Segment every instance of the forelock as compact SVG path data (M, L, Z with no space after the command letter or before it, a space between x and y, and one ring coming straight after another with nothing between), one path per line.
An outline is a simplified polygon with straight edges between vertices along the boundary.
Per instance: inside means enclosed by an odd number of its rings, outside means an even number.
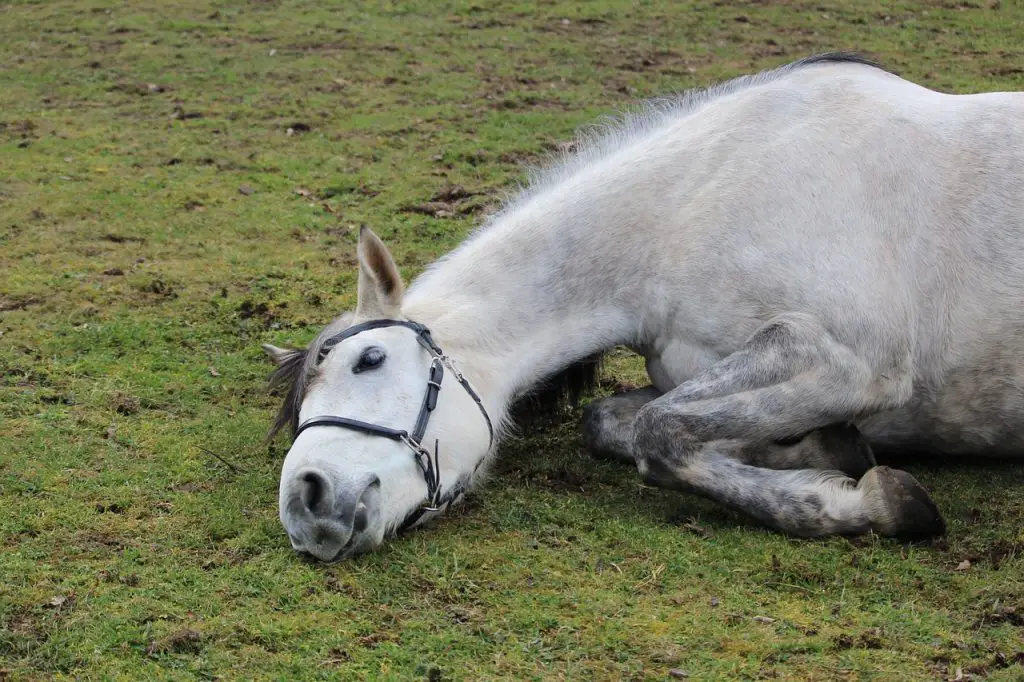
M345 313L326 326L312 343L305 348L289 349L289 353L269 377L269 386L272 391L287 387L284 398L266 439L271 440L282 430L288 426L293 437L297 430L301 407L307 392L318 371L318 359L325 342L350 326L352 319L351 313Z

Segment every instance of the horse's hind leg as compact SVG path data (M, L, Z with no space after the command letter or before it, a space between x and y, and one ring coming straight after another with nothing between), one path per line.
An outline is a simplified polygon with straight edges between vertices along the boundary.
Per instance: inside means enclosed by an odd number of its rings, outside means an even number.
M908 473L875 466L858 481L840 472L810 469L772 470L741 461L735 455L761 442L768 449L771 443L896 405L904 398L899 391L897 369L888 368L889 376L883 378L849 348L837 342L818 322L805 315L784 315L753 336L745 349L716 367L643 406L635 418L633 452L638 468L645 479L660 485L692 490L746 513L771 526L796 534L808 536L874 531L902 537L932 536L944 532L944 522L925 491Z

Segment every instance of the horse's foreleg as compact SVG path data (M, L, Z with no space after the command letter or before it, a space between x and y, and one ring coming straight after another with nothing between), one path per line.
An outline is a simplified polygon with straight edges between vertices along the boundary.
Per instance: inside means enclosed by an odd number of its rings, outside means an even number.
M834 424L810 432L802 437L771 443L738 443L726 453L744 463L774 469L812 469L840 471L858 479L876 464L872 450L866 437L853 424ZM584 446L590 454L598 458L634 463L633 446L635 417L639 409L662 394L658 389L650 386L600 399L588 405L583 414L583 436Z
M781 317L754 335L740 357L725 358L725 367L709 371L639 408L633 427L633 455L644 479L661 485L695 491L788 532L807 536L877 531L883 534L910 537L944 533L944 521L922 487L906 472L874 466L858 481L840 472L809 469L774 470L747 463L767 463L773 454L768 444L844 422L888 405L897 398L882 391L871 368L808 316ZM765 444L764 459L736 456L759 443ZM829 440L818 435L818 446ZM890 377L882 386L894 385Z

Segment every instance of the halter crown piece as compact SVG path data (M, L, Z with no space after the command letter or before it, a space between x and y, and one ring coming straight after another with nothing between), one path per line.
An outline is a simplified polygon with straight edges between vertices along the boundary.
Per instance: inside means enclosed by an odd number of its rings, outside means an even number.
M323 347L328 350L342 341L364 331L395 326L405 327L415 332L417 341L432 355L424 398L412 432L387 427L339 416L315 416L301 423L294 432L295 439L308 428L319 426L331 426L349 429L402 442L412 449L416 463L422 471L427 487L427 502L410 514L399 527L400 532L410 527L427 511L441 511L465 493L465 484L461 479L443 495L440 480L438 454L439 442L435 439L433 455L422 443L431 413L435 409L446 366L468 394L476 403L488 427L490 440L488 449L493 446L494 436L493 426L479 396L464 377L455 367L452 361L433 340L427 327L419 323L402 320L379 319L357 324L326 340Z

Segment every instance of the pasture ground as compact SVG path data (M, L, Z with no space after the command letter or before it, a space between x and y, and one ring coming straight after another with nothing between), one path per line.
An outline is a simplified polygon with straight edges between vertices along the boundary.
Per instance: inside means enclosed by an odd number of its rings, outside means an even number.
M0 679L667 679L672 669L696 679L1022 679L1024 669L1024 469L1002 465L910 466L948 516L950 537L934 545L908 546L875 537L802 542L774 534L695 497L644 488L630 468L592 461L581 452L577 410L568 412L504 445L495 480L453 516L356 561L324 568L295 557L276 519L277 472L288 444L261 442L273 409L260 342L303 343L328 319L353 303L355 234L368 223L391 245L407 279L455 244L522 177L521 165L538 161L582 125L644 97L694 87L837 47L865 51L910 78L949 92L1024 88L1024 5L1017 2L626 2L314 2L306 0L14 2L0 7ZM613 355L600 393L643 379L635 358Z

